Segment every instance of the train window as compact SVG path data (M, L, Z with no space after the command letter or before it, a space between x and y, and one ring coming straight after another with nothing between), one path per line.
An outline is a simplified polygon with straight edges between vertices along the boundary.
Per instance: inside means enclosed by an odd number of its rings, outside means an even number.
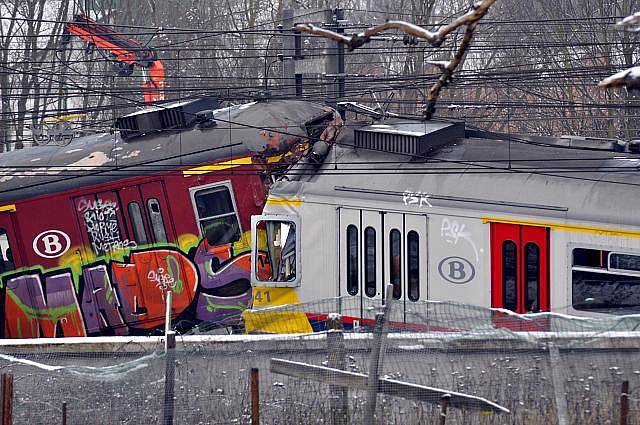
M252 252L251 256L252 272L251 277L254 284L261 286L290 287L299 286L300 282L300 239L300 222L297 216L277 216L252 216ZM266 254L264 248L266 244Z
M601 268L606 268L607 260L609 251L593 249L579 248L575 248L573 251L573 265L576 266L592 267Z
M572 302L573 308L580 310L599 311L632 310L640 310L640 276L629 276L612 273L594 272L573 269L572 274Z
M215 246L234 242L239 240L241 236L239 222L229 188L223 185L201 190L197 190L194 194L194 201L197 212L198 220L202 235L206 237L210 245Z
M155 243L162 243L167 242L166 230L163 219L160 205L159 201L155 198L149 198L147 201L147 205L149 213L152 231L154 236Z
M529 242L525 246L524 251L525 265L524 269L525 275L525 310L527 313L538 312L539 310L540 278L540 250L537 244Z
M143 245L148 243L148 240L143 221L141 209L139 204L135 201L129 203L127 207L130 221L133 229L134 237L135 242L139 245Z
M0 273L8 272L15 269L15 265L13 260L12 249L11 249L6 231L2 228L0 228Z
M635 255L616 253L609 253L609 269L615 269L636 272L640 272L640 255Z
M349 225L347 229L347 292L351 295L358 295L358 231L355 225Z
M503 262L502 267L502 290L503 304L504 308L515 312L517 308L517 247L514 241L507 240L503 242L502 249L502 258Z
M393 299L400 299L402 294L401 279L401 266L402 262L401 255L401 235L400 231L396 229L392 229L389 236L390 239L389 244L390 248L389 252L390 256L390 282L393 286Z
M572 268L572 307L578 310L608 312L625 311L640 311L640 256L613 252L606 250L575 248L572 252L573 261Z
M419 237L418 233L414 231L410 231L407 236L407 267L408 289L408 296L411 301L417 301L420 295L419 290Z
M365 294L369 297L374 297L376 294L376 233L375 229L371 227L366 227L364 234L365 267Z

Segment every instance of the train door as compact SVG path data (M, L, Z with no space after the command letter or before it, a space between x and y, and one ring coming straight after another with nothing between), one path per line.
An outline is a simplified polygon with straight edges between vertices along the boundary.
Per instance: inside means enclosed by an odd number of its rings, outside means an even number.
M356 325L370 324L375 317L375 311L368 308L370 300L383 300L386 283L394 284L394 297L397 301L392 321L405 321L411 303L427 298L427 220L426 216L340 208L340 296L355 298L360 320ZM343 312L344 316L354 312Z
M153 181L155 182L146 183L139 186L146 213L150 227L150 235L154 243L177 242L175 231L172 220L168 202L166 198L164 184L160 181Z
M393 286L393 297L396 301L396 306L393 310L392 320L407 322L407 313L412 311L412 303L427 299L427 278L428 266L427 243L427 217L422 215L387 213L384 216L384 268L385 272L384 279L384 287L390 282Z
M491 223L491 240L492 276L491 293L492 307L506 309L520 314L550 311L549 264L549 229L543 227L525 226L512 224Z
M13 220L12 211L0 211L0 274L11 271L22 266L23 264L21 258L20 251L17 245L17 239Z
M119 192L128 231L133 241L138 245L163 244L169 242L175 242L175 234L169 214L168 206L162 182L157 181L123 188Z

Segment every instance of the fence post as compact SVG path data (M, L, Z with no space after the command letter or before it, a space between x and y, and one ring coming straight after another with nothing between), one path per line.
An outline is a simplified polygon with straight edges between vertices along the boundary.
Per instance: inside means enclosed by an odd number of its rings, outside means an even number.
M446 394L441 397L440 410L440 417L439 424L441 425L445 425L446 422L447 412L448 407L451 396L450 394Z
M250 383L252 416L252 425L259 425L259 368L252 368L250 374Z
M379 373L382 368L382 355L384 352L384 342L388 332L389 322L389 318L393 301L393 284L386 284L385 302L381 312L376 313L376 319L373 337L369 367L367 397L365 411L364 424L369 425L374 424L374 419L377 401Z
M334 313L329 315L326 321L327 337L328 367L341 370L345 370L346 366L346 354L345 349L342 318L340 314ZM329 388L330 396L329 394L331 408L332 420L333 425L346 425L348 422L348 389L342 386L330 385Z
M548 349L549 347L551 371L557 412L557 421L558 425L569 425L568 416L568 411L565 393L564 381L562 377L562 370L559 349L555 344L549 342Z
M629 403L629 381L626 380L622 382L622 386L620 398L620 425L628 425Z
M166 301L165 336L165 367L164 398L163 421L163 425L172 425L174 414L174 394L175 372L175 360L176 332L171 330L171 305L172 299L170 290L168 291Z
M1 388L2 396L2 425L12 425L12 418L13 396L13 375L5 373L2 376Z
M64 402L62 404L62 425L67 425L67 404L68 403Z

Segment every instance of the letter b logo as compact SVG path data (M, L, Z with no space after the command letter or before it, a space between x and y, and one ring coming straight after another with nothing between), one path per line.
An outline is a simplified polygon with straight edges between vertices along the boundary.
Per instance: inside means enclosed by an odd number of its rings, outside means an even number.
M441 277L449 282L456 284L462 284L470 282L475 276L475 269L471 262L461 257L447 257L440 261L438 267L438 271Z
M65 233L58 230L47 230L37 235L33 241L33 248L36 254L44 258L57 258L64 254L70 248L70 237Z

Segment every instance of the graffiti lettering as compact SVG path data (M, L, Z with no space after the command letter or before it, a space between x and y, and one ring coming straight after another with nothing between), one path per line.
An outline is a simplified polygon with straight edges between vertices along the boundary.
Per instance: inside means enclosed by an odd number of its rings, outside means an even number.
M232 244L212 248L204 238L190 257L178 249L163 248L132 252L121 261L99 261L84 266L76 276L71 270L59 270L44 272L37 268L6 273L0 277L4 285L0 290L0 295L4 300L5 309L0 326L6 338L26 338L68 336L125 335L133 333L146 333L164 324L166 291L172 290L172 316L193 324L203 320L228 324L237 323L243 310L248 307L252 297L249 281L250 257L248 252L235 253ZM86 206L87 212L95 205Z
M412 205L418 205L419 207L423 207L423 204L429 208L433 207L429 201L430 196L426 193L420 192L413 192L406 189L403 193L403 202L405 206Z
M477 248L472 239L472 236L470 232L465 231L465 224L448 218L443 218L441 226L441 237L443 237L447 243L457 245L460 240L464 240L470 244L474 252L476 263L479 263L479 256Z
M132 241L122 239L117 215L118 207L116 203L111 201L98 199L94 200L81 199L78 203L77 208L81 212L89 239L94 252L98 255L103 255L108 252L136 247L136 243Z

